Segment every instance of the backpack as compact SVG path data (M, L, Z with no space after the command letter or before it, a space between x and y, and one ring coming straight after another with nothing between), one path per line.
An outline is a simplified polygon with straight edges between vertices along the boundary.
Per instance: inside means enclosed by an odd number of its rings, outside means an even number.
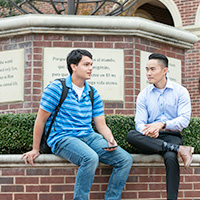
M51 148L47 145L47 140L50 133L51 129L56 117L59 110L66 97L67 97L69 88L67 87L65 83L65 79L63 78L59 79L56 80L59 80L62 84L62 92L59 103L56 107L55 110L55 114L54 112L53 118L49 127L48 131L46 131L46 127L44 127L44 128L40 144L40 150L42 153L51 154L52 154ZM94 96L93 98L93 89L89 84L91 91L89 93L90 99L93 107Z

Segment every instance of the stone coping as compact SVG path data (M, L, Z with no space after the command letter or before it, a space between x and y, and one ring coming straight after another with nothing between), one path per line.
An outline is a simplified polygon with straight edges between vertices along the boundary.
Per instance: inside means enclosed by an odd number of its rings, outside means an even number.
M13 17L4 18L0 20L0 37L16 36L17 35L31 33L43 33L66 34L71 34L104 35L133 35L147 38L149 39L166 43L184 48L189 48L198 41L198 37L192 33L188 31L183 30L170 26L160 23L137 17L108 16L94 16L54 15L27 14Z
M60 167L64 166L69 167L75 166L75 165L69 162L64 159L52 154L41 154L35 161L34 166L37 167ZM158 166L164 166L163 159L160 155L152 155L136 154L132 154L134 160L133 162L133 166L153 166L151 167ZM0 168L4 168L21 167L30 167L30 165L25 165L23 160L21 158L22 154L2 154L4 155L0 155ZM193 154L193 158L191 166L200 166L200 154ZM105 164L100 163L100 167L101 166ZM183 166L183 163L180 163L181 166Z

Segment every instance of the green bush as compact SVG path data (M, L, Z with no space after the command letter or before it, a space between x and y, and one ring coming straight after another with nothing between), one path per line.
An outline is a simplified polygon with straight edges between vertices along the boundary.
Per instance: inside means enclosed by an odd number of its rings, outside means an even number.
M0 154L21 154L32 149L32 137L34 122L36 118L36 114L2 114L0 117ZM109 126L112 131L115 138L118 144L119 145L126 150L131 153L138 153L138 151L126 142L126 135L130 130L134 129L134 116L114 115L107 115L106 118L107 125ZM183 140L185 145L189 145L195 147L195 153L200 153L200 118L192 118L190 124L187 128L182 131Z
M0 115L0 154L20 154L25 152L31 149L32 145L32 137L34 122L36 118L36 114L2 114L4 115Z

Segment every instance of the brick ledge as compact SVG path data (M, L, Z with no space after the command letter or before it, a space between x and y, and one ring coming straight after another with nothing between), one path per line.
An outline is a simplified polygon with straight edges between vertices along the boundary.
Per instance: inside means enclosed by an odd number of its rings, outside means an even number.
M34 167L51 167L53 166L58 167L66 166L67 167L76 166L71 163L67 161L66 160L52 154L41 154L35 161ZM163 160L161 156L159 155L150 155L136 154L132 154L134 160L133 162L133 166L164 166ZM10 168L17 167L29 167L29 165L25 165L23 160L21 158L22 154L3 154L5 155L0 155L0 168L4 168L6 167ZM200 166L200 154L194 154L191 166ZM105 164L100 163L100 166ZM183 163L180 163L181 166L183 166Z

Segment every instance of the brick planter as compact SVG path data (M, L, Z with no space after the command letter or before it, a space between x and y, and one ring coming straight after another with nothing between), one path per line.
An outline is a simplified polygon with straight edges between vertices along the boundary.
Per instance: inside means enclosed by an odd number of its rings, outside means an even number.
M76 166L54 155L40 155L36 161L33 167L25 165L21 159L21 155L0 155L0 175L1 173L0 181L1 185L0 190L0 200L73 200L73 192L76 174L78 169ZM133 200L137 199L146 200L166 200L165 169L162 158L157 155L150 155L150 156L139 154L133 154L134 162L122 196L122 200ZM179 200L196 200L200 199L200 155L193 155L193 160L191 168L186 170L181 166L181 180L179 194ZM95 176L90 195L90 200L103 200L105 192L111 172L112 168L104 164L100 163Z

